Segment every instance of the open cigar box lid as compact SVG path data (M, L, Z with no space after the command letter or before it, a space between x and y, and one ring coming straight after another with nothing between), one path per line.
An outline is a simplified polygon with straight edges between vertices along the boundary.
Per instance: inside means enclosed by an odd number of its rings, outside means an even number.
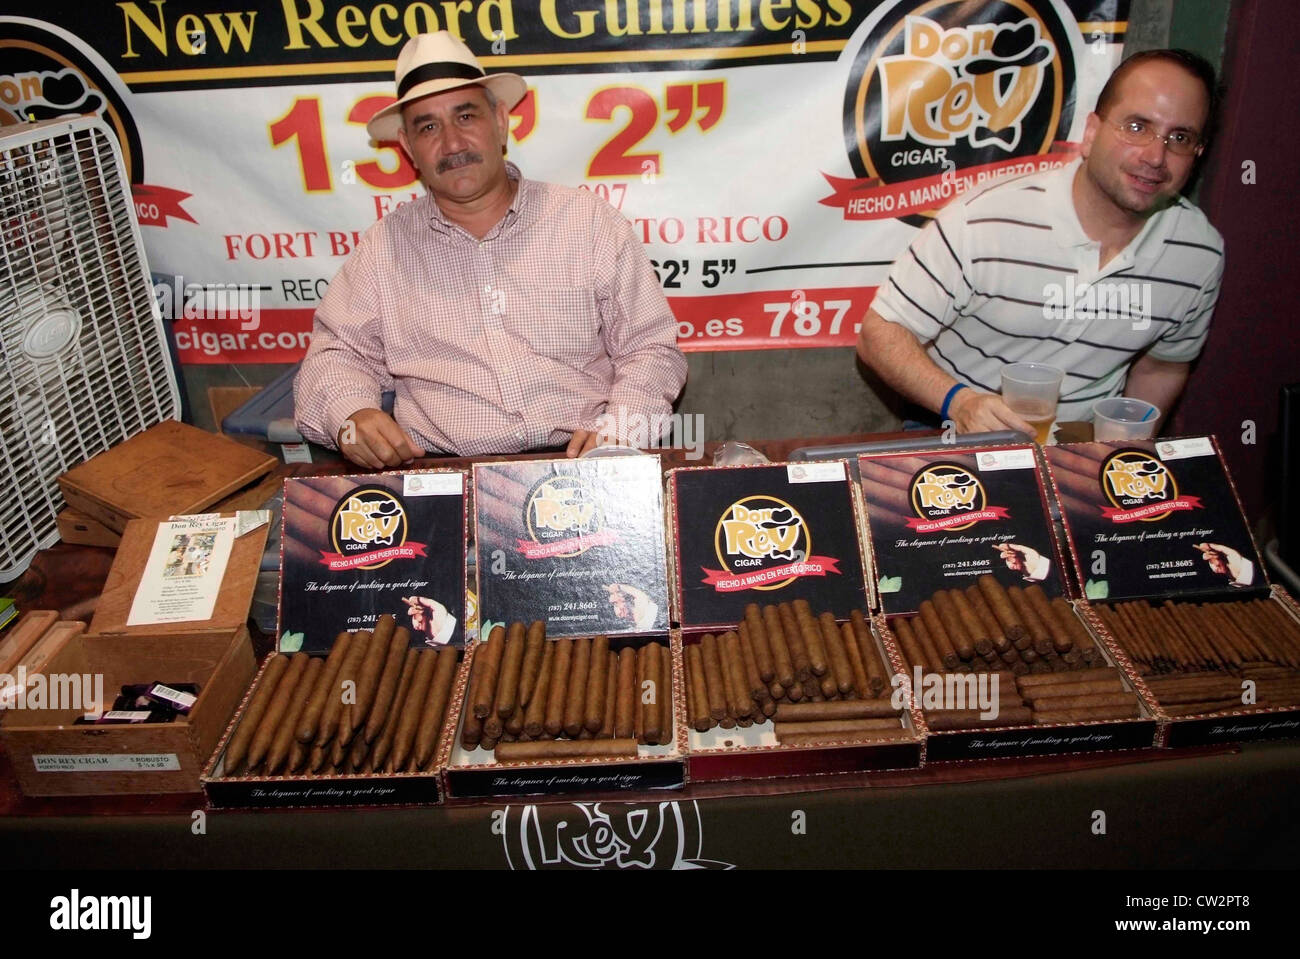
M806 599L814 610L831 611L838 620L867 605L865 576L852 483L845 460L717 467L688 467L670 471L668 478L676 596L682 629L731 628L743 619L746 604L767 604Z
M456 468L358 475L298 477L286 479L282 514L278 649L326 654L340 632L371 629L382 614L393 614L399 627L409 629L412 648L465 645L467 563L467 472Z
M914 614L922 602L938 590L972 586L981 575L992 574L1003 586L1039 584L1049 598L1064 595L1066 578L1062 571L1062 554L1048 511L1047 488L1032 444L966 449L943 448L861 455L858 462L873 569L881 612L888 614Z
M1045 448L1044 452L1061 511L1079 590L1089 600L1118 600L1267 593L1269 582L1237 493L1214 436L1079 443Z
M485 463L474 465L476 561L480 618L485 627L495 623L545 621L548 637L663 633L669 625L661 460L658 455L620 455L605 457Z
M267 523L251 517L252 512L173 517L170 521L148 518L130 520L126 525L88 631L88 635L117 634L144 636L198 633L231 633L244 625L248 617L262 554L269 530ZM202 538L211 518L227 519L236 518L247 530L234 536L210 617L202 620L181 620L130 626L133 607L146 579L162 527L185 523Z

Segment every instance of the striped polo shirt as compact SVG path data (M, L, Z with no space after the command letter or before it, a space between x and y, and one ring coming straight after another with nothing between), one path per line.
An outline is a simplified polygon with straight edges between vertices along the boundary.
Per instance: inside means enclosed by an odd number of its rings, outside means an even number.
M1153 358L1174 362L1192 361L1202 349L1219 291L1224 262L1222 238L1198 208L1182 197L1148 220L1139 234L1103 268L1099 269L1101 245L1086 236L1075 212L1071 192L1078 159L1066 167L1002 181L947 205L895 263L871 306L882 318L909 328L928 348L930 358L960 381L988 392L1000 392L1000 368L1012 362L1034 361L1065 369L1058 420L1088 420L1094 400L1123 393L1131 361L1145 349Z

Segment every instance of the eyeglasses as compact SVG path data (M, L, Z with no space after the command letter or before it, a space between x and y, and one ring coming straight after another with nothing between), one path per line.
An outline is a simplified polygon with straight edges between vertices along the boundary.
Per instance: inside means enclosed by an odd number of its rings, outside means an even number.
M1198 155L1203 149L1203 145L1198 135L1187 131L1177 130L1161 138L1145 121L1132 119L1121 122L1108 121L1118 134L1121 140L1131 145L1145 147L1157 139L1162 141L1170 152L1180 156Z

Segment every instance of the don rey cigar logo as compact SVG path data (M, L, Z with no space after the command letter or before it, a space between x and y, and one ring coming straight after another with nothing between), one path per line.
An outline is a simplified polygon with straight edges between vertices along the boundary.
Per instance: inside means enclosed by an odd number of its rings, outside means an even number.
M784 500L766 495L754 495L736 501L723 512L715 526L714 551L722 569L706 569L704 582L723 593L747 589L772 590L783 588L802 576L838 573L837 558L813 555L811 529L796 508Z
M1198 496L1180 496L1175 477L1167 465L1146 451L1132 449L1115 452L1106 458L1101 468L1100 485L1111 507L1102 507L1103 516L1117 523L1137 521L1154 522L1162 520L1176 511L1203 508Z
M523 524L529 538L516 541L519 551L528 559L575 557L594 547L615 542L617 538L614 532L607 528L598 497L580 476L551 476L536 483L527 495L524 507Z
M910 501L916 517L908 520L908 527L920 532L954 531L966 529L981 521L1009 518L1006 507L988 506L985 488L978 478L966 467L960 464L939 462L922 467L913 477L910 484Z
M323 551L321 562L332 570L371 570L381 568L394 560L425 556L426 543L408 542L409 528L406 511L400 499L384 487L361 487L344 496L334 508L329 524L330 540L334 553Z

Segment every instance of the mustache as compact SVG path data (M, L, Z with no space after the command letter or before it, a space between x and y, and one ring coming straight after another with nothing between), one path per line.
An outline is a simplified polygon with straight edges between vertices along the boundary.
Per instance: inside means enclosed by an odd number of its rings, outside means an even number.
M475 163L483 163L482 155L473 151L464 151L443 158L437 165L436 171L440 174Z

